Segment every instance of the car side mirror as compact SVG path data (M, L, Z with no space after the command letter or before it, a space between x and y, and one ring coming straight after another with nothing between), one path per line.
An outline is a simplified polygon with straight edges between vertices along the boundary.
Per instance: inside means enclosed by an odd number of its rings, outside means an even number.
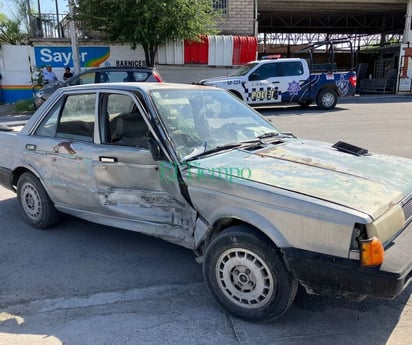
M151 138L148 139L149 150L152 155L153 159L156 161L158 161L162 159L162 153L160 147L160 146L155 139Z

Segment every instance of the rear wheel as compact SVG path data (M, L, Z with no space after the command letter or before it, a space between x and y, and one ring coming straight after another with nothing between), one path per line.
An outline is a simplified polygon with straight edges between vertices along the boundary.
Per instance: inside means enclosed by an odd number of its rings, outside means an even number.
M53 225L58 222L60 213L55 208L39 180L31 173L23 173L19 179L17 185L17 198L19 206L24 218L33 226L37 228L43 229Z
M209 290L218 303L225 309L236 316L249 321L269 321L277 318L284 314L294 300L298 284L291 274L286 268L276 248L264 236L248 226L233 226L216 237L207 248L203 268L204 277Z
M317 96L316 101L318 107L325 110L333 109L336 106L338 98L337 92L331 89L323 89L325 90L321 90Z

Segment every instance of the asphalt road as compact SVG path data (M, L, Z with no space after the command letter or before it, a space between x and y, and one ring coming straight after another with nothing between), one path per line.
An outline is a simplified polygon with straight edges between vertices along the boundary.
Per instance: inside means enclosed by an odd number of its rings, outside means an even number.
M276 322L265 324L248 323L231 317L219 309L206 290L199 265L190 251L155 238L90 223L69 217L53 229L42 231L31 229L19 216L14 194L0 187L0 345L36 345L63 344L67 345L168 344L254 345L329 344L341 345L360 344L382 344L401 345L410 343L412 334L412 286L394 301L368 300L358 303L317 296L300 295L286 315ZM281 130L294 132L298 136L332 142L343 140L365 148L372 152L386 153L412 158L412 96L376 96L357 98L340 103L334 111L320 112L315 106L305 110L294 106L259 110Z

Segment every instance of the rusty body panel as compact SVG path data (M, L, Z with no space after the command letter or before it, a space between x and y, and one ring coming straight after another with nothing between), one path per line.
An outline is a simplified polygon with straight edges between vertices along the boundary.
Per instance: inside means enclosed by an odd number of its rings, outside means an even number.
M412 171L405 163L405 159L377 155L360 157L338 152L325 144L297 139L285 139L283 143L270 146L253 153L243 150L237 150L204 159L191 166L191 172L186 175L192 198L198 210L207 210L202 213L212 224L220 218L224 218L230 215L243 219L253 219L254 225L260 228L270 229L270 235L279 247L289 246L319 251L344 257L348 257L350 238L354 222L364 223L379 217L405 196L412 188ZM242 170L249 173L239 176ZM235 172L231 175L225 173L230 171Z
M287 139L282 143L262 149L253 153L246 151L239 150L202 160L197 166L205 171L217 170L226 171L228 167L236 167L250 172L249 176L241 176L248 180L314 197L364 212L374 218L379 216L398 202L412 189L412 169L407 159L379 155L363 156L359 157L336 151L326 144L298 139Z

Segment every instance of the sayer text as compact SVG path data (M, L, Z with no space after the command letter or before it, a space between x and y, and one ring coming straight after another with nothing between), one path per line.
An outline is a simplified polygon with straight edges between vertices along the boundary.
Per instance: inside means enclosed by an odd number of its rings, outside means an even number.
M63 63L63 65L69 65L72 56L71 52L64 53L66 52L59 52L53 51L53 52L49 49L48 48L44 48L40 50L40 58L43 63L52 63L50 62L59 63ZM81 52L79 55L82 62L86 61L87 52Z

